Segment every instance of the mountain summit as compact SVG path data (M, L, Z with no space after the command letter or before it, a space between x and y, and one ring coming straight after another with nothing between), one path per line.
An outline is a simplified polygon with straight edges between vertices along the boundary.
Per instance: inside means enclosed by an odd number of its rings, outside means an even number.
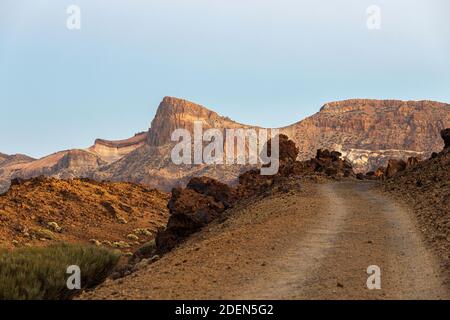
M233 121L227 117L220 116L215 112L201 105L182 99L171 97L165 97L160 104L158 108L149 130L148 139L149 144L153 146L160 146L171 142L171 134L176 129L183 128L193 132L193 127L194 121L202 121L203 127L206 130L210 128L226 128L249 127L247 126Z

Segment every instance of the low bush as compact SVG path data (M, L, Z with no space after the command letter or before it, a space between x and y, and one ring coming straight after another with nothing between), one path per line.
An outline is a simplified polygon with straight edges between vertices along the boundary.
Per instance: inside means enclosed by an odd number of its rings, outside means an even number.
M119 258L118 254L109 250L91 245L56 244L43 248L22 248L11 251L6 249L0 250L0 300L50 300L69 299L79 291L77 290L69 290L67 286L67 279L72 275L66 273L69 266L74 265L79 266L81 271L81 287L85 289L100 284L114 268Z

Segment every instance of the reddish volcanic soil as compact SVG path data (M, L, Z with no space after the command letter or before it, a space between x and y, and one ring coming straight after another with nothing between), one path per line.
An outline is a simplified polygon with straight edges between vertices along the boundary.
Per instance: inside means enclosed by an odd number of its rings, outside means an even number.
M32 245L43 246L55 241L78 242L90 242L127 251L132 251L146 242L154 238L157 228L165 226L168 218L168 212L167 208L168 194L143 186L126 183L102 183L84 179L62 180L51 178L36 178L12 185L8 192L0 196L0 245L9 248L16 246ZM137 238L129 235L134 234Z

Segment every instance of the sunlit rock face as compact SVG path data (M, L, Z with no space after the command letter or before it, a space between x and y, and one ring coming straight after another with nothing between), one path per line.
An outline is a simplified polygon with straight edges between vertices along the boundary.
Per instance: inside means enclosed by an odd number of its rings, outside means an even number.
M369 100L365 99L352 99L325 104L318 113L295 124L282 129L296 143L300 150L299 158L304 159L312 157L318 148L339 149L351 161L356 172L374 170L378 166L385 166L388 159L393 157L405 159L411 156L415 156L420 158L427 157L433 152L441 150L443 143L439 136L440 131L450 124L450 104L430 101Z
M134 137L128 139L116 141L112 141L101 139L97 139L94 145L88 149L90 151L96 154L102 158L105 162L111 163L118 160L124 156L130 153L145 144L147 139L147 132L145 132L136 134Z

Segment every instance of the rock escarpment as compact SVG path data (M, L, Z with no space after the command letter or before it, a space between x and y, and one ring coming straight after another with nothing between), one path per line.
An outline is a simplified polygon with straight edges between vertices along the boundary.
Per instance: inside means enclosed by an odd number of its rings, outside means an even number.
M113 141L101 139L96 139L94 145L87 150L101 157L102 160L108 163L111 163L118 160L126 155L143 146L147 139L147 132L142 132L137 134L133 137L128 139L123 140Z
M370 100L366 99L353 99L336 102L328 103L323 106L320 112L291 126L282 129L282 131L295 141L300 150L300 158L310 158L317 149L323 148L340 151L344 157L348 157L357 172L365 172L373 170L380 166L386 166L389 158L405 158L415 156L421 158L429 157L431 153L442 149L442 143L438 138L439 132L450 124L450 104L431 101Z
M179 129L186 129L193 134L194 130L194 121L201 121L204 130L215 128L223 129L240 128L247 128L251 126L238 123L226 117L218 115L217 113L206 108L198 104L182 99L171 97L164 97L158 108L148 133L148 144L151 146L161 146L171 143L171 136L174 130Z

